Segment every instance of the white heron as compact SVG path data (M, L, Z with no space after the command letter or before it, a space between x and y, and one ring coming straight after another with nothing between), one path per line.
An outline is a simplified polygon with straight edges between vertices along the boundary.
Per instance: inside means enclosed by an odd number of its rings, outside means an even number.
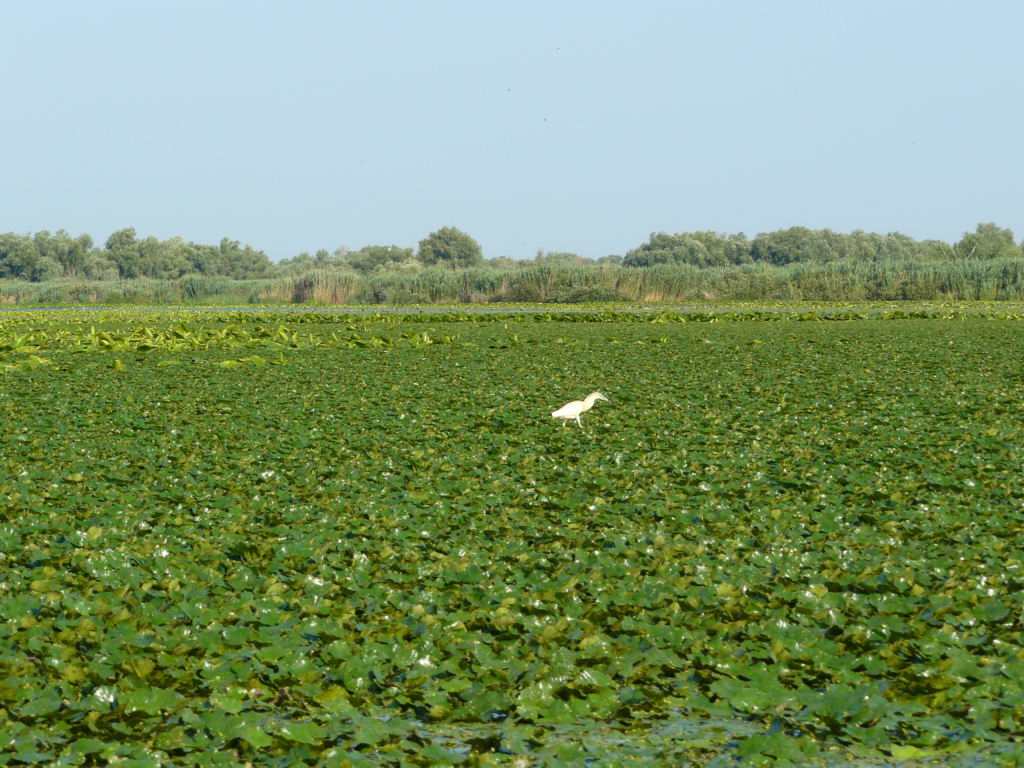
M571 402L552 412L552 417L563 419L563 427L569 419L574 419L581 428L580 415L585 412L591 409L597 400L601 400L608 401L608 399L599 392L593 392L584 399Z

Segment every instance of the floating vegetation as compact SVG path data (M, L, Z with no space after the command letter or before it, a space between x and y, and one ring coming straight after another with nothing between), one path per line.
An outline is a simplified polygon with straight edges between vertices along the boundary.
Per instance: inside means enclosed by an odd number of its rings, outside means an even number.
M198 317L126 312L0 317L0 765L568 765L886 764L917 759L924 765L1024 765L1024 628L1023 339L1018 319L961 315L869 319L739 314L713 323L668 315L409 316L265 315L215 311ZM552 424L551 409L597 387L612 401L591 412L586 433Z

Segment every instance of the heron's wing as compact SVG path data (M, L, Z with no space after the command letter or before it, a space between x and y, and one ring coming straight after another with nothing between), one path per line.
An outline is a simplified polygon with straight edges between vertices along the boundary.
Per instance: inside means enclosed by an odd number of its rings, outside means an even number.
M553 417L573 418L580 412L579 408L583 405L583 401L574 401L565 405L552 413Z

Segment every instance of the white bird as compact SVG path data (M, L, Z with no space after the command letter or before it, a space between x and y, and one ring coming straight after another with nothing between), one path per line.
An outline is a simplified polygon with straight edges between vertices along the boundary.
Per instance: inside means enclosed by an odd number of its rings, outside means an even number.
M557 410L552 412L552 417L563 419L563 427L569 419L574 419L581 428L580 415L585 412L591 409L597 400L601 400L608 401L608 399L599 392L593 392L583 400L572 401Z

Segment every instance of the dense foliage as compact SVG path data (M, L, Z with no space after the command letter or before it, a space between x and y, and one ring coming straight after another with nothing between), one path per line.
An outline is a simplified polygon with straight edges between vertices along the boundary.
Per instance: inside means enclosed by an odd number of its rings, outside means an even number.
M129 280L139 278L171 280L187 276L223 277L237 279L300 276L319 269L365 275L384 274L401 277L425 268L469 269L486 266L492 271L545 268L556 269L609 266L644 267L672 265L704 269L753 265L765 266L849 264L891 264L983 262L993 260L1024 259L1024 251L1015 242L1012 231L990 224L980 224L954 245L934 240L917 241L898 232L885 235L857 231L849 234L798 227L760 234L751 241L744 234L726 235L710 231L675 234L651 233L649 241L621 256L611 255L593 261L572 253L539 251L533 260L515 261L506 257L484 259L480 245L471 236L453 227L442 227L419 242L418 251L393 245L369 245L354 251L340 246L332 253L324 249L272 263L263 252L224 237L217 246L187 242L178 237L162 241L154 237L139 238L132 227L111 234L102 248L95 247L89 235L73 237L62 229L54 234L44 230L33 235L0 234L0 278L36 282L70 279L93 281Z
M40 282L64 278L95 280L127 279L145 277L172 279L191 274L253 279L268 276L272 264L264 253L225 238L216 246L187 242L178 237L162 241L154 237L138 238L133 227L112 233L102 248L95 248L89 235L73 237L61 229L53 235L47 231L23 236L10 233L0 235L0 277Z
M899 233L880 234L857 231L850 234L837 233L828 229L816 230L800 227L760 234L751 241L741 234L727 236L712 232L698 232L673 235L662 233L651 234L649 242L629 252L623 261L626 266L650 266L658 264L687 264L699 267L716 267L756 263L779 265L798 263L821 264L840 261L871 262L886 261L904 262L908 261L979 260L1002 258L1021 258L1023 250L1015 243L1012 231L989 223L978 225L974 233L967 233L954 245L935 240L918 241Z
M1012 743L1024 728L1024 491L1019 484L1024 343L1019 317L892 313L698 315L370 316L312 313L104 313L51 315L0 313L0 418L6 429L0 481L0 761L10 764L241 765L527 765L703 764L708 760L801 763L816 754L886 760L940 755L943 764L1024 765L1024 750ZM553 423L549 411L597 387L611 399L584 416L586 431Z
M478 242L466 233L454 227L442 227L419 242L417 257L424 266L443 266L454 269L478 266L483 262L482 250Z

